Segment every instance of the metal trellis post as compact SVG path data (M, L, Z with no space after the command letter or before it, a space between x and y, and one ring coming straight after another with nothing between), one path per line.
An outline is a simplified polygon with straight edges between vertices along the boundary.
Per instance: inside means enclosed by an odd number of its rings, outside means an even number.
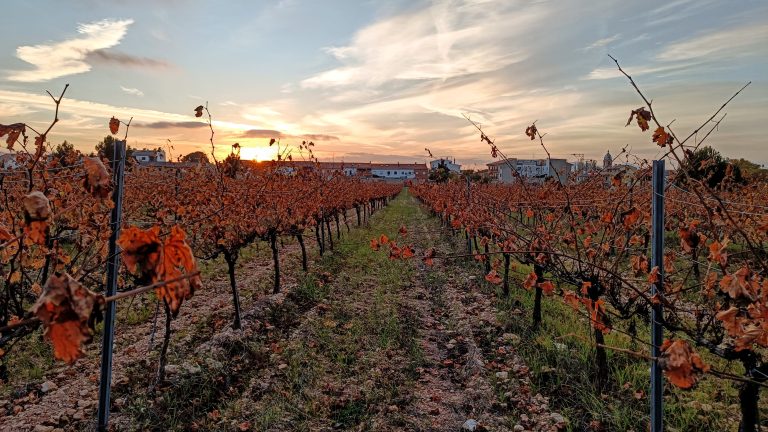
M650 293L651 297L659 293L663 293L664 268L663 264L664 244L664 214L665 166L664 160L653 161L652 186L653 191L652 206L652 249L651 268L658 267L658 281L650 286ZM657 360L651 362L650 414L651 422L650 432L661 432L663 428L663 379L662 372ZM660 355L660 347L663 342L663 330L662 326L663 312L661 302L652 305L651 314L651 356L657 359Z
M117 242L120 232L122 209L126 147L126 141L115 141L113 157L111 164L113 172L113 193L112 197L114 204L110 218L111 234L109 239L108 252L106 291L105 296L111 296L116 294L120 260L117 250ZM99 401L97 417L98 423L98 431L106 431L108 426L110 407L110 398L112 367L112 359L114 340L114 331L116 308L115 302L111 302L106 305L103 336L101 370L99 389Z
M471 201L471 185L470 180L468 176L466 176L466 192L467 208L469 208ZM472 255L472 241L471 237L465 227L465 233L467 245L467 251L468 255ZM472 260L472 256L468 256L468 260Z

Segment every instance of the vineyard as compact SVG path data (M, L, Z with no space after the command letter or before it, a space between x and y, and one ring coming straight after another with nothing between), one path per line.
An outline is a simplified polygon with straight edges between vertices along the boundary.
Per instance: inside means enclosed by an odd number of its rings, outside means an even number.
M429 182L388 183L300 168L292 159L315 162L312 141L290 148L273 139L278 161L255 165L239 158L239 145L222 161L216 160L213 120L206 104L189 112L207 121L214 164L156 167L133 164L125 151L131 121L107 120L111 135L117 137L111 154L51 153L46 137L57 122L67 88L53 101L54 117L47 130L39 131L24 123L0 125L0 135L18 156L18 167L0 172L0 253L1 265L0 335L2 430L538 430L645 430L662 423L670 430L765 430L768 406L760 391L768 384L768 254L768 183L741 181L730 164L716 182L690 174L714 161L694 161L694 152L717 129L726 103L688 137L678 136L653 113L652 104L627 75L646 106L631 111L628 126L636 125L676 168L665 175L663 164L638 161L638 170L568 182L558 179L536 184L518 176L511 184L475 182L466 175ZM541 124L532 123L523 136L547 149ZM473 122L492 157L505 157L490 136Z

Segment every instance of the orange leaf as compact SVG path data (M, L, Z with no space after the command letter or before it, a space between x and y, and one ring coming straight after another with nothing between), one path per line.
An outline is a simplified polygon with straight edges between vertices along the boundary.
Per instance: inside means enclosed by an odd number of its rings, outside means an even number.
M631 267L637 277L638 276L648 272L649 264L646 256L642 255L637 255L630 258Z
M626 230L630 230L640 219L642 215L641 211L634 207L629 210L622 213L621 216L622 224Z
M543 293L548 296L553 294L555 288L551 281L546 281L544 282L538 284L538 285L542 290Z
M565 302L573 308L577 310L579 310L579 309L581 302L578 296L575 292L569 290L565 290L563 293L563 298Z
M25 223L24 231L32 242L39 245L45 245L48 235L49 227L48 220L51 214L50 204L48 199L41 191L34 191L25 196L23 200Z
M502 279L495 270L491 270L488 274L485 275L485 280L486 280L491 283L496 284L500 284L502 281Z
M394 241L393 241L389 243L390 249L390 251L389 258L393 260L400 259L402 256L402 250L398 247Z
M90 318L95 307L104 301L103 297L87 289L67 274L53 274L46 283L42 295L31 308L31 312L40 319L45 327L44 336L51 341L54 346L54 356L59 359L71 364L82 354L81 345L91 340L93 328L91 326L93 322Z
M0 125L0 138L7 134L8 136L6 142L8 150L13 150L13 147L16 142L21 134L25 132L26 128L25 124L21 123L9 125Z
M722 243L717 241L713 241L709 246L709 250L710 252L708 258L711 261L719 264L724 268L727 264L728 255L725 249L729 243L728 239L724 239Z
M529 290L534 287L537 281L537 275L533 272L531 272L523 283L523 287L527 290Z
M688 389L694 386L699 379L701 375L709 370L709 366L705 364L701 358L690 346L685 340L666 340L661 348L662 353L658 361L659 366L663 369L668 380L674 385L683 389Z
M197 266L191 248L186 244L184 231L177 226L173 227L169 236L162 243L159 237L159 226L144 230L134 227L126 228L121 234L118 243L123 250L123 258L129 271L140 276L154 283L179 278L185 275L197 272ZM200 289L202 285L199 275L160 286L156 291L157 295L168 304L174 316L178 313L178 309L184 300L190 298L196 289Z
M648 279L649 284L654 284L658 283L660 279L659 276L659 268L658 266L654 266L649 274Z
M109 123L109 129L112 135L117 134L119 130L120 122L118 119L113 116L110 120Z
M744 333L744 328L742 324L742 320L739 316L739 309L733 306L728 309L717 313L716 318L722 322L724 327L730 336L735 337L739 335Z
M629 118L625 126L629 125L634 117L636 117L637 123L641 130L645 131L649 129L648 123L652 118L651 113L644 108L646 107L641 107L635 110L632 110Z
M671 145L674 141L672 136L666 132L663 127L658 127L652 136L652 141L656 143L661 147L666 147L666 145Z
M584 295L588 295L589 291L592 286L592 283L589 281L583 281L582 283L581 290L581 294Z
M428 266L432 266L433 264L433 259L436 255L436 251L434 247L432 247L427 250L422 258L422 261Z
M535 124L531 124L533 125L527 127L525 131L526 136L527 136L532 140L536 139L537 131L538 133L537 128Z
M103 199L108 197L111 190L111 180L105 166L98 157L87 157L83 159L86 172L84 183L85 190L95 197Z

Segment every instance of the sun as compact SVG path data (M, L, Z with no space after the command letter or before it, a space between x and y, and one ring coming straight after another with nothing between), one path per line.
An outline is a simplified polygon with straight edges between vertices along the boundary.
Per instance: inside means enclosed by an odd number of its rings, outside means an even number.
M271 160L276 157L276 152L274 148L264 147L249 147L243 146L240 151L241 159L247 160L264 161Z

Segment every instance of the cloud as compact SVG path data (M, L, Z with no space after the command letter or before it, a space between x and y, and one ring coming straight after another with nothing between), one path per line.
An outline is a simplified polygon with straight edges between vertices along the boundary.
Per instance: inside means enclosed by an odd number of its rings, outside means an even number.
M173 66L166 61L153 59L145 57L135 56L115 51L101 50L98 50L87 53L86 60L91 63L110 64L115 64L120 66L136 68L163 69L171 68Z
M653 55L646 65L624 67L628 74L635 76L653 74L665 76L690 70L694 67L700 67L705 64L709 65L722 64L733 64L734 59L755 56L768 44L768 25L760 23L715 31L700 34L694 37L670 43L665 46ZM585 78L592 80L599 80L623 77L614 66L594 68Z
M122 86L120 86L121 90L126 93L132 95L142 97L144 96L144 93L140 90L136 88L129 88Z
M516 5L506 1L487 2L494 4L478 5L472 0L442 0L433 2L430 7L400 14L375 22L356 33L349 45L324 49L342 65L319 73L302 81L303 88L329 88L343 86L377 86L396 81L441 80L499 70L511 64L523 61L532 54L525 44L515 43L515 37L524 37L547 12L545 5L537 4L526 6Z
M626 66L622 64L622 68L631 76L637 76L651 74L657 74L662 75L686 71L696 63L691 62L686 62L684 63L662 64L658 64L646 66ZM617 78L625 78L618 70L615 66L601 67L593 70L584 78L591 80L601 80Z
M286 139L290 138L314 141L338 141L340 140L338 136L325 134L310 134L290 135L276 130L266 129L252 129L244 132L239 136L242 138L265 138Z
M127 32L128 27L135 21L130 19L124 20L106 20L78 25L78 32L81 36L56 43L17 47L16 53L18 58L34 66L34 70L20 71L11 71L7 78L12 81L29 82L41 82L64 76L87 72L91 70L91 65L85 61L90 53L118 45Z
M305 135L300 135L301 138L312 141L339 141L340 139L339 137L334 135L320 134L303 134Z
M74 113L80 116L96 118L102 120L115 116L119 118L128 118L133 117L137 123L166 122L190 122L192 115L186 115L132 107L119 106L65 97L61 104L61 113ZM25 107L39 111L50 111L53 107L50 95L0 89L0 107L6 104L20 104ZM255 125L221 120L213 120L213 126L224 130L232 130L236 131L253 129Z
M282 138L284 137L282 133L278 131L274 130L264 129L251 129L242 133L239 137L246 138Z
M586 51L604 47L620 39L622 34L615 34L615 35L597 40L588 46L583 49Z
M754 55L760 52L765 53L765 48L768 44L768 24L742 25L736 28L706 33L690 39L673 43L665 47L656 57L660 61L702 60L720 61L748 55Z
M159 121L157 122L142 124L138 127L153 129L168 129L177 128L190 129L208 127L207 123L195 121Z

